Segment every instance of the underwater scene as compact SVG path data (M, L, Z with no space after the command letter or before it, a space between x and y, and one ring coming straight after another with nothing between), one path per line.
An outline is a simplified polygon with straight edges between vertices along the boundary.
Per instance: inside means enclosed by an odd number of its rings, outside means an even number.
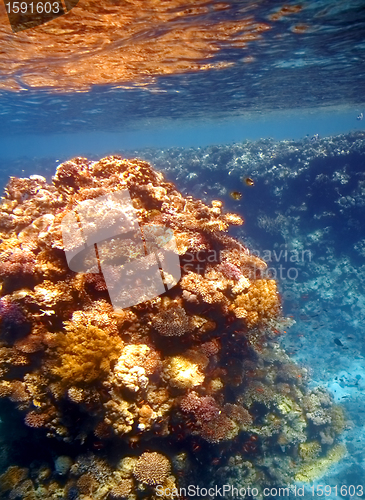
M74 0L7 2L0 3L0 401L0 500L144 500L320 498L351 500L365 497L365 156L365 4L363 0L255 0Z

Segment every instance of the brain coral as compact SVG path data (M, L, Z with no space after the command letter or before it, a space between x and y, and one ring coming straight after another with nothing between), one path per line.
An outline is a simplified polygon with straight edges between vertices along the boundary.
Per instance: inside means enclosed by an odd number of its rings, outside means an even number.
M59 455L60 439L66 457L87 456L87 460L77 459L69 471L48 481L32 469L31 478L20 477L29 491L40 490L44 498L75 498L80 488L95 498L156 498L153 488L158 484L175 485L174 468L170 475L170 461L187 484L195 480L195 467L202 467L202 477L214 477L214 463L226 467L231 456L245 454L244 463L261 489L266 485L282 485L283 476L289 483L303 467L299 444L319 442L318 458L329 455L344 425L326 391L309 391L304 371L293 363L272 339L284 329L276 281L265 278L266 263L250 253L240 241L225 234L230 225L243 224L241 216L225 213L222 202L215 200L208 204L183 194L145 161L114 156L95 161L77 157L60 165L51 183L41 176L9 180L0 207L0 397L7 400L7 419L22 423L23 442L35 443L44 471L54 467L46 460ZM82 222L84 232L102 228L100 239L76 255L71 255L82 239L81 230L65 244L62 228L71 220ZM17 483L19 465L24 467L25 459L2 475L9 487L8 498L18 498ZM111 298L114 293L124 299L141 295L144 300L130 301L128 307L114 307ZM182 278L175 280L166 255L174 254ZM145 277L154 268L162 286L156 291ZM117 200L128 190L131 202L126 214ZM131 270L134 266L143 271L136 279ZM122 269L127 269L127 281L120 280ZM146 451L154 445L165 454ZM124 455L132 448L139 458ZM160 252L163 240L169 253ZM155 290L144 298L146 287ZM108 263L110 275L101 271ZM159 272L151 264L159 260ZM118 289L119 282L132 286ZM79 206L84 207L86 215L80 215ZM112 236L102 232L111 227ZM29 464L34 462L28 449Z

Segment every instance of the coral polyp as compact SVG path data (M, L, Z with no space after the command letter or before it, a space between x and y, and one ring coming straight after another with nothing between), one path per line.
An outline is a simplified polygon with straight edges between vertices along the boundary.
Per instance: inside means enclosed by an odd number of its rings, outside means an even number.
M330 456L336 455L343 415L323 389L308 390L306 371L293 363L274 340L287 322L282 318L280 298L275 280L265 277L266 262L251 254L242 243L226 234L229 226L244 223L239 215L224 213L221 201L215 200L209 205L182 194L145 161L124 159L113 156L94 162L79 157L59 166L51 184L39 176L21 179L11 178L0 207L0 277L3 283L0 304L0 398L10 400L8 406L31 443L41 439L52 452L37 453L38 473L23 468L26 461L11 463L0 479L3 498L34 498L42 492L42 498L155 498L157 486L170 489L194 480L196 468L200 468L200 478L208 483L219 468L221 474L228 462L252 471L251 477L242 473L242 488L255 476L257 488L287 484ZM113 306L113 297L141 295L145 278L152 290L152 280L156 275L162 284L155 295L123 308ZM76 253L83 235L100 226L114 231L113 235L95 240L84 252ZM131 270L142 269L130 292L117 287L119 268L127 267L125 287L135 278ZM83 227L65 246L65 219ZM119 201L127 190L130 201L127 215L122 213ZM61 475L52 459L58 455L69 464ZM119 231L122 217L124 228L130 228L125 241ZM171 264L178 261L179 280ZM158 264L156 273L149 275L153 263ZM28 465L34 461L30 451ZM288 471L288 457L293 458Z

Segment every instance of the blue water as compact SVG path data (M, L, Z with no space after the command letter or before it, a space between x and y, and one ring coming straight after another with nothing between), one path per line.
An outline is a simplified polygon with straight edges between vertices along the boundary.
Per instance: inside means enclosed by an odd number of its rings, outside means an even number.
M151 121L143 120L132 125L130 129L118 132L107 131L79 132L52 134L27 134L4 136L0 137L0 161L22 157L55 157L65 159L72 156L105 155L112 154L118 151L154 147L164 148L175 147L202 147L214 144L238 142L244 140L257 140L263 137L268 137L280 140L300 139L307 137L311 138L317 134L321 137L365 129L365 123L356 119L363 108L359 106L348 109L332 109L320 110L301 109L263 113L251 112L248 116L234 117L227 116L223 119L212 120L175 120L171 122L166 119L156 120L151 127Z

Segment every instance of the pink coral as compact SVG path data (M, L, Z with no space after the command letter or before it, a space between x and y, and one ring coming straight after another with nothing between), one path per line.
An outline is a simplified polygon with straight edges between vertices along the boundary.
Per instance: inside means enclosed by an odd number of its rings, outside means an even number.
M35 256L32 251L28 250L23 250L19 248L15 248L11 253L3 253L0 263L0 277L5 278L11 277L20 276L32 275L35 270Z
M201 436L207 441L211 443L217 443L226 440L232 439L237 433L237 429L235 423L224 414L222 413L217 415L214 419L203 423L201 431Z
M237 280L237 281L241 278L242 274L239 268L234 264L230 262L224 261L216 267L217 270L221 272L228 279L233 280Z
M25 318L19 305L12 301L9 297L5 296L5 297L0 298L0 323L5 327L16 325L21 325L25 323Z
M216 338L211 341L206 342L202 344L201 344L200 348L202 353L206 356L209 357L213 356L219 353L220 347L219 342Z
M184 413L192 413L197 420L205 422L213 419L218 416L221 410L213 397L207 396L199 397L196 392L192 391L182 398L180 402L180 407Z
M194 416L201 421L207 422L211 420L216 418L220 413L220 409L215 400L215 399L210 396L205 396L200 399L198 408L194 412Z
M184 413L189 413L189 412L193 413L199 408L200 404L200 399L196 392L195 391L191 391L185 396L181 399L180 403L180 407Z

